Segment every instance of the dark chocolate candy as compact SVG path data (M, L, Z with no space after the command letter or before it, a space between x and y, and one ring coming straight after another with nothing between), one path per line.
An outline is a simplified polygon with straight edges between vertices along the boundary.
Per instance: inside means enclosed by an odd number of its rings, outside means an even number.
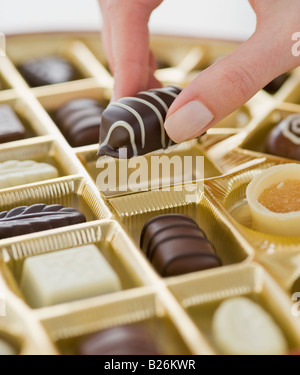
M50 56L42 58L29 61L19 66L19 70L25 79L31 87L35 87L48 85L60 83L69 81L73 80L77 78L77 73L74 67L66 60L60 57L56 56Z
M36 204L31 206L20 206L9 211L1 212L0 215L0 239L8 238L20 235L28 234L56 228L82 223L86 221L84 214L74 208L70 208L59 205Z
M102 156L106 155L118 158L123 156L121 152L122 148L126 153L127 158L145 154L162 148L164 149L171 145L172 142L165 131L164 127L164 123L168 109L181 91L181 89L176 87L171 86L161 89L155 89L139 93L136 97L131 97L123 98L116 102L112 102L102 114L100 129L100 145L98 155Z
M79 355L111 355L109 356L118 355L160 355L152 338L150 333L144 326L137 324L133 324L131 325L127 325L119 326L104 330L89 336L81 340L78 345L77 350Z
M72 147L78 147L98 143L99 140L100 124L101 115L104 110L98 101L91 99L77 99L69 102L56 111L55 116L56 123Z
M195 221L184 215L162 215L150 220L144 227L141 236L141 247L144 252L159 274L164 277L169 277L221 266L221 262L219 258L216 254L213 246L204 233L199 227Z
M0 105L0 143L2 143L19 140L25 138L25 129L17 116L13 110L9 105Z
M264 90L271 94L275 94L281 87L286 81L289 77L289 73L285 73L281 75L272 80L269 84L264 87Z
M295 114L288 117L276 126L270 133L267 139L266 144L266 152L270 154L300 161L300 114Z

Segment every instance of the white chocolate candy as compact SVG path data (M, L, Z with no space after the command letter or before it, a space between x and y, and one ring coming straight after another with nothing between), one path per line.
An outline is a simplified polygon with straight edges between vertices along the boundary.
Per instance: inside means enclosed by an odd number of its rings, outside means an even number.
M9 344L9 343L5 341L0 338L0 356L15 355L17 354L15 348Z
M274 185L277 185L279 189L286 180L300 180L300 164L291 163L272 167L254 178L250 183L247 188L246 194L252 218L252 225L253 229L269 234L285 236L300 236L300 211L296 211L284 213L273 212L261 204L258 200L262 193L267 189Z
M25 184L32 183L44 180L56 178L59 176L57 169L53 166L49 164L43 163L39 163L31 160L23 161L12 160L0 163L0 189L3 189Z
M215 341L222 354L229 355L287 355L288 347L286 340L281 331L272 318L263 308L249 299L243 297L229 299L222 303L215 313L213 320L212 327Z
M36 256L26 259L24 263L21 281L21 289L30 305L35 308L43 307L68 302L118 291L121 289L121 284L117 275L95 245L87 245L80 247Z

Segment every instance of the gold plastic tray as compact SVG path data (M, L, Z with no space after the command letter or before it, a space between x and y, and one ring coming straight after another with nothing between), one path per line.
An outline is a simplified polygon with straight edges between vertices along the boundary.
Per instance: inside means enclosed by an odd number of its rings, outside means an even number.
M212 316L219 303L226 298L244 294L262 305L274 318L283 331L292 350L300 348L300 333L299 322L292 314L292 293L296 292L300 274L300 240L267 236L252 230L244 200L246 186L255 174L269 166L290 161L264 154L263 146L264 138L275 122L291 113L300 113L300 70L295 70L276 95L269 95L263 90L241 108L198 139L147 155L147 160L152 156L202 156L204 161L204 175L196 181L197 170L192 171L190 180L182 186L178 183L176 174L171 176L170 186L133 193L129 191L103 192L96 179L104 163L113 163L107 158L96 159L97 145L74 148L70 147L51 117L53 111L68 101L76 98L87 97L108 103L112 94L113 78L108 70L99 34L54 34L13 36L7 38L7 58L0 58L0 104L10 104L26 126L26 139L0 145L0 162L13 159L22 160L28 159L53 164L59 171L58 179L0 190L0 212L17 206L38 203L59 203L80 209L87 217L87 223L0 241L0 308L4 298L5 314L0 315L0 338L10 342L19 354L76 354L76 345L80 338L95 331L121 324L141 322L153 332L160 351L164 354L217 354L210 328ZM40 254L60 251L85 244L95 244L119 276L123 288L120 292L39 309L31 308L22 294L19 285L24 259ZM139 240L142 228L148 219L164 213L184 213L194 218L213 243L223 263L220 268L164 279L157 274L139 248ZM161 66L155 74L165 84L187 85L196 75L219 58L231 52L237 47L237 43L168 36L153 36L151 42L152 48ZM76 67L80 74L79 80L49 86L30 88L17 70L17 65L29 59L53 54L65 57Z

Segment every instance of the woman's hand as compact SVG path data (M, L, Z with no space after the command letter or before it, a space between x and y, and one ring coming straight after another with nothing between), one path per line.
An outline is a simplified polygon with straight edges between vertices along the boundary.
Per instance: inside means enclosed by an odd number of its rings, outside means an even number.
M156 68L156 62L153 55L150 50L149 41L148 21L153 10L161 4L163 0L99 0L103 18L103 22L102 39L104 44L104 48L108 59L110 68L115 78L115 84L113 98L117 100L122 97L127 96L134 96L140 91L160 87L161 83L153 76Z
M184 89L172 105L168 113L165 127L168 134L175 142L180 142L194 138L202 134L217 123L246 102L274 78L300 65L300 57L293 56L292 51L293 42L292 37L293 33L300 31L299 17L300 13L300 0L251 0L249 1L257 16L257 28L252 37L229 55L220 60L204 71Z
M248 0L257 15L257 29L251 38L242 44L231 54L218 61L203 72L185 88L172 105L168 113L165 128L170 137L176 142L180 142L197 137L245 103L263 87L279 75L300 65L300 57L293 56L292 51L293 44L292 35L300 29L299 17L300 13L300 0ZM148 21L152 12L163 0L99 0L103 16L103 41L110 65L115 78L114 99L116 100L123 96L135 95L139 91L161 86L154 76L155 61L149 47Z

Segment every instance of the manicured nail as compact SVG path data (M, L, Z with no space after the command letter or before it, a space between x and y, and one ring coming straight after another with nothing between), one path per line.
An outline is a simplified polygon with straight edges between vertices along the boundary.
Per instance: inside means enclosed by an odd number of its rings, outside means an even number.
M165 125L166 131L171 139L177 143L192 139L200 135L201 135L201 130L203 129L213 120L214 116L207 107L198 101L191 101L178 110L166 120Z

